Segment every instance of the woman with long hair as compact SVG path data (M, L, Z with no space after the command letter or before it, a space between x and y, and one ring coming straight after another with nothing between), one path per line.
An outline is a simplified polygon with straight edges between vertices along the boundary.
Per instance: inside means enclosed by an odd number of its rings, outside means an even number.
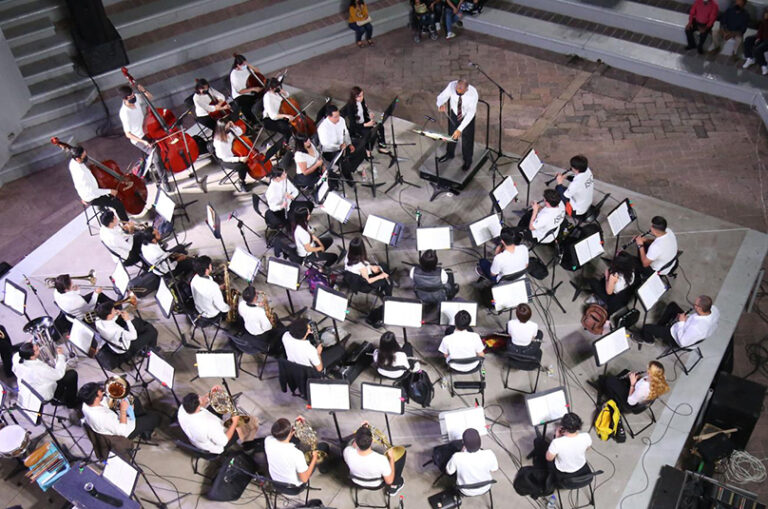
M411 344L406 341L401 347L397 341L395 334L391 331L387 331L380 336L379 348L374 351L373 356L373 360L379 373L383 376L388 377L392 371L396 371L400 369L416 371L420 368L419 363L408 359L413 356L413 348Z
M213 142L214 154L219 160L223 168L236 171L239 178L240 190L247 191L248 187L245 182L245 177L248 173L247 158L238 156L233 153L232 146L237 136L243 135L242 130L230 121L222 119L217 122L214 131Z
M392 286L385 268L379 265L374 265L369 261L363 238L358 236L352 239L349 244L349 250L345 262L345 270L351 273L359 276L374 290L383 295L391 296L392 292Z
M295 138L295 144L294 159L296 166L296 172L294 180L295 184L301 188L314 186L318 182L322 175L322 169L324 164L321 153L309 138L298 134Z
M665 377L665 370L662 364L655 360L651 360L648 365L645 373L625 370L615 376L601 377L601 388L604 395L615 401L620 408L632 407L648 403L658 398L670 390Z
M364 36L369 46L374 44L372 37L373 28L367 6L364 0L350 0L349 9L348 25L355 33L356 43L359 48L363 48L364 44L362 40Z
M376 126L376 122L372 117L366 103L363 89L358 86L352 87L346 104L341 108L340 112L346 121L349 129L350 135L353 139L363 139L369 136L372 129ZM380 153L387 153L385 139L385 131L382 124L378 124L375 137L371 137L369 142L366 146L367 155L370 157L370 153L376 140L378 144L378 149Z
M626 254L620 254L614 258L610 265L605 271L603 278L599 279L590 279L588 282L591 290L595 298L607 308L609 315L620 309L627 304L628 300L631 296L630 288L635 283L635 278L636 260Z
M333 253L328 253L327 249L332 245L332 241L331 237L317 238L311 231L309 224L309 220L311 216L308 208L300 208L296 212L293 218L292 225L293 236L296 246L297 255L304 261L321 262L327 267L334 264L338 259L338 255Z

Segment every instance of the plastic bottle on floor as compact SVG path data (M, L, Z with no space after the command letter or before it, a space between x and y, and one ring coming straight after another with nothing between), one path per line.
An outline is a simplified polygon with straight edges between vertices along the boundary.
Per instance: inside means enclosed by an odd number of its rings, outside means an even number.
M547 502L546 508L549 509L556 509L557 507L557 499L556 497L553 493L549 498Z

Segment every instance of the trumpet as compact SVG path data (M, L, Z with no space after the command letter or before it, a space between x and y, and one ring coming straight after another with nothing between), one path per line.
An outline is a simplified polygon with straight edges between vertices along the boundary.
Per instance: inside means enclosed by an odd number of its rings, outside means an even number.
M79 276L70 276L70 279L87 280L91 286L95 286L96 284L95 270L91 269L88 274ZM51 288L55 288L55 283L56 277L46 277L44 280L46 287Z
M406 451L405 447L401 446L392 446L383 432L375 427L368 424L370 430L374 441L384 447L386 455L391 449L393 461L396 462L402 458Z
M304 453L306 462L310 463L314 451L317 450L317 464L322 463L327 457L327 451L318 449L318 439L317 434L307 421L302 418L297 418L294 423L294 430L295 436L301 443L301 444L309 449Z
M229 428L232 423L232 417L239 416L238 427L247 425L250 421L250 417L241 412L235 405L229 393L224 389L218 386L212 388L208 394L211 406L217 413L222 415L226 414L230 414L230 416L224 423L224 427Z

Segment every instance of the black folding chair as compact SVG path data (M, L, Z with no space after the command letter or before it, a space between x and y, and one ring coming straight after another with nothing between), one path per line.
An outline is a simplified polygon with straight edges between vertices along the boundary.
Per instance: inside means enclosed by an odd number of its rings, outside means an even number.
M673 355L678 363L679 362L685 374L689 375L700 361L703 359L703 355L699 346L706 338L686 347L678 346L680 345L671 346L661 355L657 359L657 360ZM689 369L682 360L681 355L686 352L696 352L698 357L692 366Z
M355 476L350 473L349 476L352 486L354 507L357 508L359 507L373 509L390 509L390 496L387 487L382 478L363 478ZM382 490L384 497L384 504L380 505L364 504L359 501L359 490L374 491ZM361 482L378 482L379 484L375 486L367 486L359 484Z
M589 473L578 476L574 476L564 477L559 480L556 487L558 501L560 509L564 509L561 490L565 490L569 491L576 490L576 502L572 509L580 509L586 507L595 507L594 489L592 485L594 478L598 475L603 474L602 470L590 471ZM582 488L588 488L589 492L588 503L583 505L579 505L579 495Z
M448 363L448 369L451 398L457 395L470 395L481 394L482 404L484 406L485 377L484 366L484 357L469 357L471 358L451 359ZM479 372L480 377L478 381L454 381L454 375L471 375ZM456 370L452 365L468 365L477 362L477 364L473 369L466 371ZM457 389L462 390L462 389L473 392L458 392Z

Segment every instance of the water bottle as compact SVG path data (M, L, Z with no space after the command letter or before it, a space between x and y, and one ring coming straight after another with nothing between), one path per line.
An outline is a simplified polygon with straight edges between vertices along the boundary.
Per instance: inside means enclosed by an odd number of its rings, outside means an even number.
M556 509L557 507L557 499L556 497L553 493L549 498L547 502L546 508L549 509Z

